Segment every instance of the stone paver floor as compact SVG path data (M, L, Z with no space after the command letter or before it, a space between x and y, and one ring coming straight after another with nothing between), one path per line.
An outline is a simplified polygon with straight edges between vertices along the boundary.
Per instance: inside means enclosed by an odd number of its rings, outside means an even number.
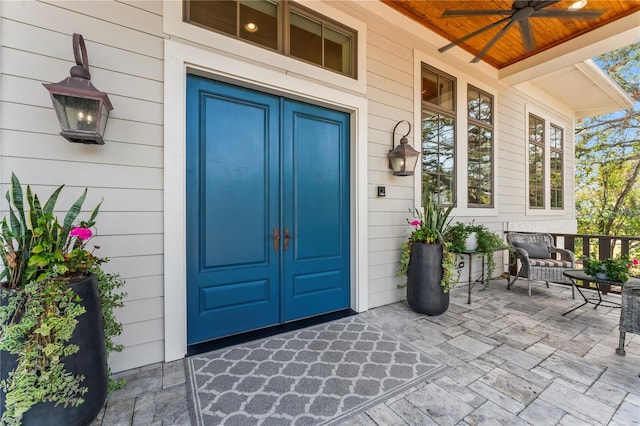
M398 337L411 343L449 366L443 373L345 421L343 425L360 426L393 425L640 425L640 336L627 333L626 357L617 356L619 309L583 307L563 317L562 313L579 304L579 299L572 300L570 287L556 285L534 284L532 297L527 296L526 283L521 280L510 291L506 290L505 280L493 280L488 290L473 289L472 304L466 304L467 288L461 285L452 290L449 310L439 317L428 317L414 312L404 303L396 303L366 311L362 317ZM105 408L92 426L139 425L190 425L183 360L170 363L153 365L117 374L128 381L126 388L111 395ZM619 295L607 295L613 300L620 299Z

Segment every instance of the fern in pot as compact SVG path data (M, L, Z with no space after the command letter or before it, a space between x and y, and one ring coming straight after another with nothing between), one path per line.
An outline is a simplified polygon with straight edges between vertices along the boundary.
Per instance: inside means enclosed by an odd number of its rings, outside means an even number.
M96 206L86 220L77 221L87 194L86 189L65 214L61 222L55 215L54 211L58 197L64 186L58 187L43 205L28 185L25 194L17 177L13 174L7 197L10 211L0 224L0 256L3 268L0 275L0 406L2 413L0 424L15 425L51 425L88 424L96 417L103 405L109 388L114 389L124 385L110 379L110 372L107 363L107 350L123 350L112 340L123 331L112 312L122 306L125 294L118 291L125 283L118 275L105 273L100 266L108 260L95 256L94 251L97 247L88 248L100 205Z

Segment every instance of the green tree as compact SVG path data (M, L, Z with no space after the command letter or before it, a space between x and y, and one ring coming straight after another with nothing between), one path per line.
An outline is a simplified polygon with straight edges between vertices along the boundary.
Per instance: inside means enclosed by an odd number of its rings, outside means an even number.
M640 43L636 43L602 55L595 60L635 101L634 107L627 110L585 119L578 121L576 129L576 209L579 233L594 234L640 236L640 128Z

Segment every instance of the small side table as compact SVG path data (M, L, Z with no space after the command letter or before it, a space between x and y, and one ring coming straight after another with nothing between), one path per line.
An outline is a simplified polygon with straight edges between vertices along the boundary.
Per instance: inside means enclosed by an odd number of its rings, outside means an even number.
M467 255L469 264L468 273L468 300L467 304L471 304L471 290L475 285L477 283L482 283L486 286L485 268L485 264L484 253L476 251L465 251L454 253L461 255ZM480 256L481 258L482 269L481 274L479 278L473 281L472 274L473 256ZM494 251L505 250L508 248L503 248L497 249Z
M584 300L584 303L562 314L564 316L573 311L587 304L593 304L595 309L599 306L615 308L621 308L621 303L607 301L602 299L601 294L600 285L616 285L620 286L621 282L615 282L607 279L599 278L589 275L580 270L568 270L563 272L563 275L567 276L571 281L573 286L577 290ZM593 297L587 297L576 283L576 280L589 281L596 284L597 298Z

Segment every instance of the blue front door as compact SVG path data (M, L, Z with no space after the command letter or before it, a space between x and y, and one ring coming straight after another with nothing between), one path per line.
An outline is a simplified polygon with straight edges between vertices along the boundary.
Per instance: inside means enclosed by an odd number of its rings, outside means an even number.
M187 216L187 306L188 344L195 343L346 308L350 306L349 234L349 118L347 114L194 76L187 76L187 168L186 172Z

